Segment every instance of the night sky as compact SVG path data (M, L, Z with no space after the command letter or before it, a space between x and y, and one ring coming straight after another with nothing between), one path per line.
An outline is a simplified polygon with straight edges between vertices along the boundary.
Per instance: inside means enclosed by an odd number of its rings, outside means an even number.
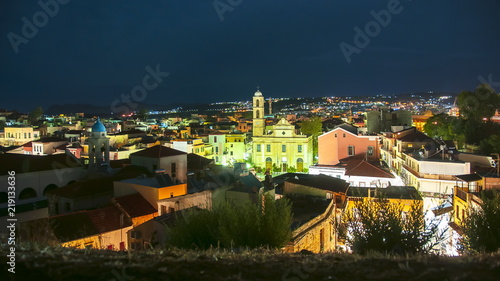
M46 109L53 104L84 103L114 107L124 106L121 95L130 95L130 102L139 101L150 104L167 104L181 102L203 102L249 100L258 85L266 97L340 96L351 95L402 94L414 92L457 92L474 89L479 83L478 77L492 75L494 81L500 81L500 0L453 0L442 1L406 0L360 1L348 0L294 1L272 0L182 0L60 1L68 4L49 5L50 15L35 1L7 1L0 1L0 71L1 108L27 111L39 105ZM368 41L355 40L355 26L364 32L368 26ZM353 53L347 59L340 47L343 41ZM148 75L158 67L161 73L156 80ZM24 26L39 24L36 33ZM374 14L379 14L381 23L374 23Z

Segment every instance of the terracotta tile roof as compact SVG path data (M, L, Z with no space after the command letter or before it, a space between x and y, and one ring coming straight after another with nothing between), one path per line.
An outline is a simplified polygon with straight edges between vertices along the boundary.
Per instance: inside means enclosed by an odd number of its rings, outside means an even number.
M291 183L298 184L315 188L325 190L336 192L344 193L347 191L349 184L344 180L320 174L321 175L315 175L310 177L302 178L295 178L295 177L287 179L286 181Z
M434 140L425 134L419 131L414 131L412 132L407 134L397 139L403 142L424 142L428 140L435 142Z
M49 218L52 230L60 242L66 242L103 233L120 229L126 227L131 226L131 223L116 206L111 206L94 210L82 211L56 216Z
M134 218L152 214L156 213L158 211L139 193L134 193L134 194L118 197L113 199L116 204L120 208L132 218Z
M350 159L347 164L345 175L350 176L363 176L368 177L389 178L396 178L393 174L364 160L354 159Z
M7 154L0 154L0 175L6 175L10 171L16 171L16 174L44 171L62 169L60 168L65 167L72 168L81 167L80 163L72 157L65 154L61 154L42 156L33 155L15 154L5 153Z
M33 143L31 140L30 142L28 142L22 145L24 148L32 147Z
M115 206L111 206L109 207L87 211L87 214L92 222L98 233L103 233L119 229L125 227L130 226L131 222L127 220L123 214L120 209Z
M150 148L144 149L144 150L133 153L130 156L132 157L137 156L155 158L159 158L171 156L182 155L187 155L187 153L185 152L170 148L161 145L157 145Z

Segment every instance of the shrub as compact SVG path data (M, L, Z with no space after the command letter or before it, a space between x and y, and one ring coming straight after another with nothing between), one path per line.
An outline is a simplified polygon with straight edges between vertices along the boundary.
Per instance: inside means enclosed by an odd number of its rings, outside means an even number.
M480 209L476 209L470 210L468 216L462 221L463 236L461 240L461 245L465 252L497 252L500 248L500 192L493 190L481 193L483 202Z
M274 248L281 248L290 240L291 236L291 229L290 229L292 218L290 202L286 199L282 199L275 201L271 196L266 196L264 202L263 206L257 204L247 203L242 208L228 203L224 203L217 206L212 210L191 210L183 212L178 218L175 226L167 228L167 235L168 239L167 244L180 248L205 249L212 247L221 247L225 248L240 247L258 248L262 246Z
M428 253L434 250L438 244L445 239L444 235L445 231L439 231L439 221L431 221L426 224L421 203L412 204L408 212L403 212L403 205L389 202L383 195L371 200L357 201L354 208L345 212L343 218L345 235L347 244L354 253L365 254L368 252L375 252L399 254L405 254Z

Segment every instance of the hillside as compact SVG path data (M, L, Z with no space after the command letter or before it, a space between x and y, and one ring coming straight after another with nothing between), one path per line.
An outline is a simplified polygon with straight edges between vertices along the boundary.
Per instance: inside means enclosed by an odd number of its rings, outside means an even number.
M1 249L1 275L10 278L4 280L280 280L284 281L313 280L497 280L500 275L500 253L493 255L458 257L419 256L402 258L380 255L373 255L366 257L348 254L315 254L307 253L285 254L265 250L232 252L215 250L198 252L175 250L140 253L116 252L93 250L76 250L60 248L17 249L15 274L8 272L7 253L6 248Z

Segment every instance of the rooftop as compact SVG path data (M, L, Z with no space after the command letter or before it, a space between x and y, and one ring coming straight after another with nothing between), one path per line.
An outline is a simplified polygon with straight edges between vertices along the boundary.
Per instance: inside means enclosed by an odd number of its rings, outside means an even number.
M349 187L349 183L344 180L325 175L319 174L321 175L313 175L312 177L296 178L290 178L285 181L292 183L324 190L335 192L345 193Z
M139 193L135 193L128 195L114 198L114 200L120 208L121 207L131 218L135 218L156 213L158 211Z
M345 175L350 176L363 176L367 177L388 178L396 178L393 174L379 167L364 160L354 159L350 159L347 163Z
M422 198L418 191L412 186L389 186L385 188L361 187L356 187L350 186L347 192L347 197L368 197L368 191L371 191L370 195L374 198L377 191L378 195L386 198L393 199L407 199L422 200Z
M130 157L141 156L141 157L158 158L173 156L180 155L187 155L187 153L179 150L173 149L165 146L159 145L157 145L152 147L130 154Z
M60 242L65 242L116 230L126 227L131 226L131 222L122 218L123 213L115 206L110 206L108 207L92 210L82 211L56 216L49 218L54 233Z
M295 230L312 219L324 213L327 209L332 200L330 199L319 198L314 196L286 196L292 204L292 211L293 215L291 228Z
M7 175L9 171L14 171L18 174L34 172L54 170L65 168L75 168L82 167L80 163L76 159L65 154L46 155L46 156L33 155L15 154L5 153L7 154L0 154L0 175Z

